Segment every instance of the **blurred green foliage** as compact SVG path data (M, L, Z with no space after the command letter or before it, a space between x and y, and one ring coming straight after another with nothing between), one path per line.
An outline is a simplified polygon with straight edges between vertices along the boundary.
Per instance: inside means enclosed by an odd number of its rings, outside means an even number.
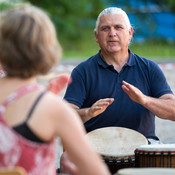
M11 1L13 2L7 2L3 1L5 2L0 2L0 12L7 9L17 5L24 4L28 3L27 2L23 2L19 1L15 2Z
M95 22L98 15L106 5L106 2L102 0L78 0L74 1L70 0L24 0L23 3L28 2L33 5L37 6L47 12L55 25L57 32L58 37L61 44L65 52L74 49L74 50L79 49L80 46L81 48L81 44L84 40L85 42L86 35L89 35L89 31L93 31L93 30L95 26ZM8 7L14 6L16 3L7 2L9 3L3 3L0 5L1 9L5 9ZM20 0L18 1L21 2Z
M105 4L105 2L100 0L74 0L76 1L68 0L51 0L53 1L47 0L27 0L32 4L38 6L43 9L47 11L50 15L56 27L58 35L60 40L64 42L65 43L62 43L68 47L70 46L68 45L74 44L78 41L82 39L85 34L87 28L91 28L94 27L94 23L96 18L100 11L104 8ZM70 43L66 44L65 40Z
M1 11L13 6L13 5L9 3L3 3L5 2L1 3L0 4L0 11Z
M155 3L159 6L161 7L159 8L165 9L166 11L166 9L170 10L170 11L175 13L175 1L173 0L150 0Z
M49 1L51 0L27 0L32 4L40 7L47 11L50 15L56 27L58 35L59 40L63 48L64 52L64 57L77 57L83 59L89 57L94 54L98 52L99 48L97 43L95 41L93 30L95 26L95 22L98 15L105 7L110 5L114 1L117 5L117 0L78 0L74 1L68 0L55 0ZM132 43L130 47L133 51L146 57L155 57L155 58L159 57L163 58L166 57L170 58L175 56L175 52L173 48L175 45L174 43L168 43L160 40L155 42L153 41L149 41L146 43ZM151 0L153 1L162 8L166 6L166 8L173 8L175 5L175 0ZM130 1L125 1L127 6L127 4Z
M55 25L57 32L59 40L63 48L63 58L76 58L85 59L97 53L99 49L99 47L95 40L94 34L93 30L95 26L95 22L98 15L106 6L115 1L117 5L117 0L77 0L73 1L69 0L30 0L22 1L17 2L0 3L0 10L2 10L20 3L29 3L39 7L46 11L50 16ZM169 58L167 59L175 58L175 43L169 43L165 41L161 40L154 40L143 43L132 43L129 48L135 53L140 55L144 57L153 58ZM155 2L160 6L164 6L166 3L166 7L170 8L173 10L175 6L175 0L151 0Z

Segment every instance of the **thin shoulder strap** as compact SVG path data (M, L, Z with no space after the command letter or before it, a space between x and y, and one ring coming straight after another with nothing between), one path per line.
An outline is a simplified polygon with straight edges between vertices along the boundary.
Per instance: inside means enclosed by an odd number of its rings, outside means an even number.
M32 114L36 106L40 100L47 91L44 91L40 93L40 94L36 99L29 112L27 116L26 123L28 121Z
M6 108L6 107L20 97L25 94L29 92L34 91L34 90L39 89L39 85L35 84L31 84L26 86L25 86L21 88L9 95L2 105Z

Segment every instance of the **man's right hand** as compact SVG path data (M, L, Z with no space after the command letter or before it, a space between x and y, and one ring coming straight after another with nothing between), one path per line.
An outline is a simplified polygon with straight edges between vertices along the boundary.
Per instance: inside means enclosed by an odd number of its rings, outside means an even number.
M88 110L88 111L87 115L91 116L91 118L95 117L100 114L104 112L108 106L112 104L114 100L113 98L104 98L106 99L101 99L95 102Z
M105 111L107 107L113 103L114 99L115 98L104 98L106 99L101 99L95 102L91 107L87 108L80 108L77 106L71 103L71 106L77 111L83 122L84 123L94 117L95 117Z

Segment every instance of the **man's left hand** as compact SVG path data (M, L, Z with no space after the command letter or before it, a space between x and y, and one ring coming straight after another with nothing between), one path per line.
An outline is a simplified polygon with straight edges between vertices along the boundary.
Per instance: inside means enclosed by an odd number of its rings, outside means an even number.
M124 81L122 81L122 88L125 93L127 93L127 94L130 98L132 100L137 103L144 105L145 101L145 97L146 97L139 89L132 85Z

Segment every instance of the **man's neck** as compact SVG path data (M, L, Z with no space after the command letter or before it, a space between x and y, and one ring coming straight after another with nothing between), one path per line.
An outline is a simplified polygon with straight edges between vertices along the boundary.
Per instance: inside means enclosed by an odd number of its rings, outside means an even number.
M129 53L128 51L126 52L127 51L123 52L111 53L109 54L105 52L101 51L101 57L108 63L106 64L113 65L116 71L119 72L120 72L122 68L128 60L129 58Z

